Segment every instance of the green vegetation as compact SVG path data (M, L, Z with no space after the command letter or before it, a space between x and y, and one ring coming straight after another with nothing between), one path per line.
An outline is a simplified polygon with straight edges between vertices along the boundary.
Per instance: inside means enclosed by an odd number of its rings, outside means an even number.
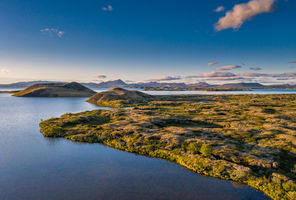
M105 111L99 110L89 111L76 114L65 114L58 118L53 118L40 123L41 131L45 137L63 137L77 142L100 143L125 151L163 159L177 163L197 173L222 179L229 180L246 184L263 192L273 199L281 199L294 200L296 195L296 95L291 94L283 95L225 95L199 96L195 95L185 96L159 96L140 102L124 103L124 106L134 106L134 109L114 109ZM109 102L113 102L112 98Z
M211 155L212 153L212 149L211 145L207 144L203 144L201 147L200 152L203 156L207 157Z
M134 106L143 103L147 103L148 101L153 99L153 96L137 91L131 90L127 90L120 88L113 88L113 89L103 92L98 93L94 95L87 100L87 102L99 105L100 106L115 107L119 107Z
M52 83L40 84L36 84L18 92L13 95L13 96L20 97L89 97L95 94L95 92L80 84L75 82L70 82L72 83Z

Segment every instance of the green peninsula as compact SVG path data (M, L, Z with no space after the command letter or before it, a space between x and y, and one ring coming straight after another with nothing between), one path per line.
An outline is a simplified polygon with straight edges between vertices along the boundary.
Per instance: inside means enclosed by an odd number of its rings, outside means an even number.
M273 199L281 199L296 200L296 95L291 94L271 95L210 95L206 96L190 95L149 97L144 101L136 101L132 99L129 104L128 100L115 97L108 99L105 92L104 98L99 101L99 105L116 105L116 107L122 107L120 103L123 102L123 106L133 106L133 109L126 109L96 110L73 114L67 113L58 118L49 119L40 123L42 134L47 137L63 137L76 142L99 143L121 150L142 155L164 159L176 163L197 173L226 180L230 180L246 184L263 192Z

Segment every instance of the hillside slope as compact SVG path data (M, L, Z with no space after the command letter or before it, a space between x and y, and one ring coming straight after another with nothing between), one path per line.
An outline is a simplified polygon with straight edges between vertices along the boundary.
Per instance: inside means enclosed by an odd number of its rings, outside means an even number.
M54 83L36 84L14 94L13 96L22 97L89 97L96 93L95 92L84 86L80 84L75 82L70 82L72 83Z
M87 100L87 102L96 104L101 105L115 107L121 107L127 104L131 105L129 104L140 103L145 102L153 98L153 96L137 91L126 90L121 88L113 88L113 89L103 92L98 93L94 95Z

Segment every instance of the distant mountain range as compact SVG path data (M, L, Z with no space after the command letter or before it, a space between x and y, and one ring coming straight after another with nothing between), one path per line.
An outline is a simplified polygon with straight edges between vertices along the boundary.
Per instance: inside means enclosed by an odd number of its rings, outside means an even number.
M27 82L19 82L8 84L0 84L0 88L24 88L37 84L53 83L61 83L63 82L53 81L29 81Z
M92 83L94 82L88 83L81 83L81 84L90 88L106 88L125 87L129 87L129 85L123 81L119 79L118 80L102 82L100 83ZM40 84L55 83L62 83L64 82L50 81L43 81L39 80L41 81L33 81L23 82L19 82L8 84L0 84L0 88L24 88L29 87L36 84Z
M259 83L231 83L220 85L212 85L205 82L201 82L192 84L178 83L166 83L154 82L140 83L136 83L128 84L123 81L120 79L117 80L109 81L98 83L80 83L83 85L90 88L114 88L118 87L125 88L176 88L272 88L288 88L295 87L295 84L294 86L286 84L280 85L263 85ZM26 82L19 82L8 84L0 84L0 88L25 88L31 86L35 84L54 83L62 83L64 82L44 81L30 81Z
M149 87L153 88L162 87L166 87L170 88L177 87L184 87L188 86L184 83L166 83L152 82L149 82L145 83L139 83L129 84L130 87L140 88L139 87L145 88Z
M214 86L217 88L256 88L265 87L264 85L257 83L232 83L228 84L218 85Z
M129 87L129 85L120 79L117 80L109 81L98 83L81 83L84 85L91 88L111 88L120 87L124 88L125 87Z

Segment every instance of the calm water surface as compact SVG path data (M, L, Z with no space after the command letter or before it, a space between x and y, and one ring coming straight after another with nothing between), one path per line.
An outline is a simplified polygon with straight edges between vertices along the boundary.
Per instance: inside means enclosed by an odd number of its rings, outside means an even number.
M296 90L294 89L251 89L253 90L245 91L142 91L151 95L192 95L196 94L203 95L212 95L235 94L296 94Z
M132 90L136 90L141 91L148 94L153 95L196 95L194 94L203 95L212 95L219 94L217 95L230 94L276 94L296 94L296 89L253 89L246 91L185 91L145 91L142 89L127 88L125 89ZM112 88L92 88L94 91L99 92L105 91L110 89Z
M24 199L29 200L77 199L128 200L164 199L203 200L238 200L255 200L268 199L263 194L251 188L238 186L227 181L204 177L187 170L179 166L162 160L138 156L97 144L88 144L76 143L63 139L52 139L44 138L40 132L38 124L40 120L58 116L67 112L77 112L99 108L91 104L85 103L83 98L20 98L12 97L8 94L0 94L0 200Z

